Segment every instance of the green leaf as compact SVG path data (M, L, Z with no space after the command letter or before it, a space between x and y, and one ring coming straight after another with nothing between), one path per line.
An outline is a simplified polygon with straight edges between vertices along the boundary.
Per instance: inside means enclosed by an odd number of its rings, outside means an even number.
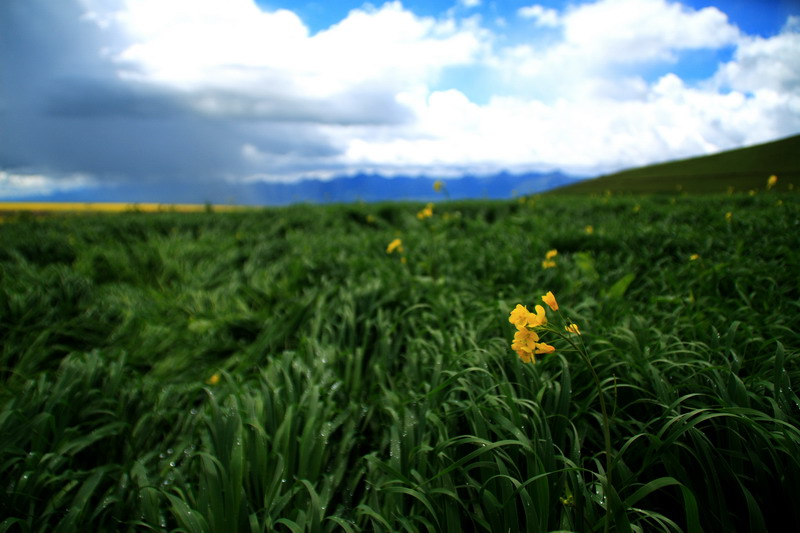
M636 277L636 273L628 273L616 282L605 291L605 297L612 300L617 299L621 299L625 294L627 290Z

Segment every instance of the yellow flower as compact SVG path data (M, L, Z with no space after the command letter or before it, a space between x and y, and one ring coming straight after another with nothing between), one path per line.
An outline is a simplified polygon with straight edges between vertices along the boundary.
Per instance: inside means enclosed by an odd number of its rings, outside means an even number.
M585 232L587 235L591 235L594 233L594 229L592 225L589 225L585 226Z
M700 258L699 254L695 254L697 253L693 254L689 257L690 261L695 261L699 259Z
M537 327L546 324L547 320L543 307L539 305L535 306L535 314L528 311L526 307L520 304L517 304L516 308L510 313L509 322L515 325L518 330L526 329L526 326L533 327Z
M541 297L542 301L550 307L553 311L557 311L559 309L558 304L552 292L548 291L546 294Z
M725 218L727 222L731 222L733 214L731 213L733 212L726 212L725 217Z
M439 192L441 191L444 184L443 183L441 180L435 180L433 184L433 188L435 192Z
M509 322L515 325L519 331L526 327L530 313L525 306L518 303L514 310L511 311L509 319Z
M539 342L539 335L534 331L526 329L521 329L516 332L511 348L515 351L524 363L536 363L535 354L543 354L555 352L555 347Z
M564 327L567 332L573 333L578 335L582 335L577 324L573 323Z
M433 205L432 203L428 203L425 208L424 208L420 211L416 215L418 219L422 220L426 218L434 216L433 215Z
M635 213L637 213L641 210L641 206L638 204L636 204L633 209L634 214Z
M218 371L217 373L215 373L206 380L206 384L211 385L213 386L218 384L220 380L221 377Z
M402 240L396 237L393 241L391 241L387 247L386 252L390 254L396 251L403 254Z
M767 183L767 190L769 190L777 184L778 179L776 175L772 175L768 178Z
M556 267L556 262L552 259L558 254L557 250L553 249L546 252L545 258L542 262L542 267L546 269Z

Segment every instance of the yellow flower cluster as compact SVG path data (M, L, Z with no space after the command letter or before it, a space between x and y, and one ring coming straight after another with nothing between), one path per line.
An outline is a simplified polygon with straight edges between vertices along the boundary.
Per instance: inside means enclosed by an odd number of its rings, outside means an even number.
M433 205L432 203L428 203L422 210L418 212L416 216L420 220L434 216L433 215Z
M558 255L557 250L553 249L546 252L545 258L542 262L542 267L546 269L556 267L556 262L552 259Z
M536 363L536 355L551 353L555 351L554 347L540 341L539 335L535 329L547 325L547 318L544 308L540 305L535 306L535 312L531 312L524 306L519 304L510 312L509 322L515 325L517 329L511 347L524 363ZM542 296L542 301L554 311L558 310L558 305L552 292L548 291L546 295Z

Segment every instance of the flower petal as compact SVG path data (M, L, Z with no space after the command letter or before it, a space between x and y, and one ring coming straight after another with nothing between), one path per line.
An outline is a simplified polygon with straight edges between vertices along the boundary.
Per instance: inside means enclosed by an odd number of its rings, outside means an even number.
M553 311L557 311L559 309L558 304L552 292L548 291L546 294L541 297L543 302L549 306Z

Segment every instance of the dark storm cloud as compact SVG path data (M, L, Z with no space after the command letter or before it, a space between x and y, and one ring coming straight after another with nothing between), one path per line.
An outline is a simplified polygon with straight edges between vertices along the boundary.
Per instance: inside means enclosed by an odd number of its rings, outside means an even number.
M374 89L354 89L347 93L323 99L307 98L303 99L293 98L285 93L270 93L266 90L255 96L233 91L201 91L185 95L185 103L206 114L233 119L249 121L262 121L292 123L309 123L346 126L357 125L393 125L407 123L413 118L410 111L396 102L392 94Z
M188 162L187 175L197 163L207 166L221 159L219 143L211 143L213 126L190 119L173 96L126 85L118 79L113 65L101 53L106 36L95 25L81 19L83 12L75 2L52 2L45 0L5 0L0 7L0 34L3 40L0 52L0 102L0 127L4 140L0 149L0 167L49 172L56 176L73 172L81 172L116 178L143 178L162 169L173 173L180 170L182 160ZM197 153L191 158L184 158L187 150Z
M188 111L185 105L175 94L146 87L132 85L113 80L79 78L60 80L57 86L44 93L44 114L56 117L80 118L89 119L103 117L152 118L172 118L182 115L186 115Z

